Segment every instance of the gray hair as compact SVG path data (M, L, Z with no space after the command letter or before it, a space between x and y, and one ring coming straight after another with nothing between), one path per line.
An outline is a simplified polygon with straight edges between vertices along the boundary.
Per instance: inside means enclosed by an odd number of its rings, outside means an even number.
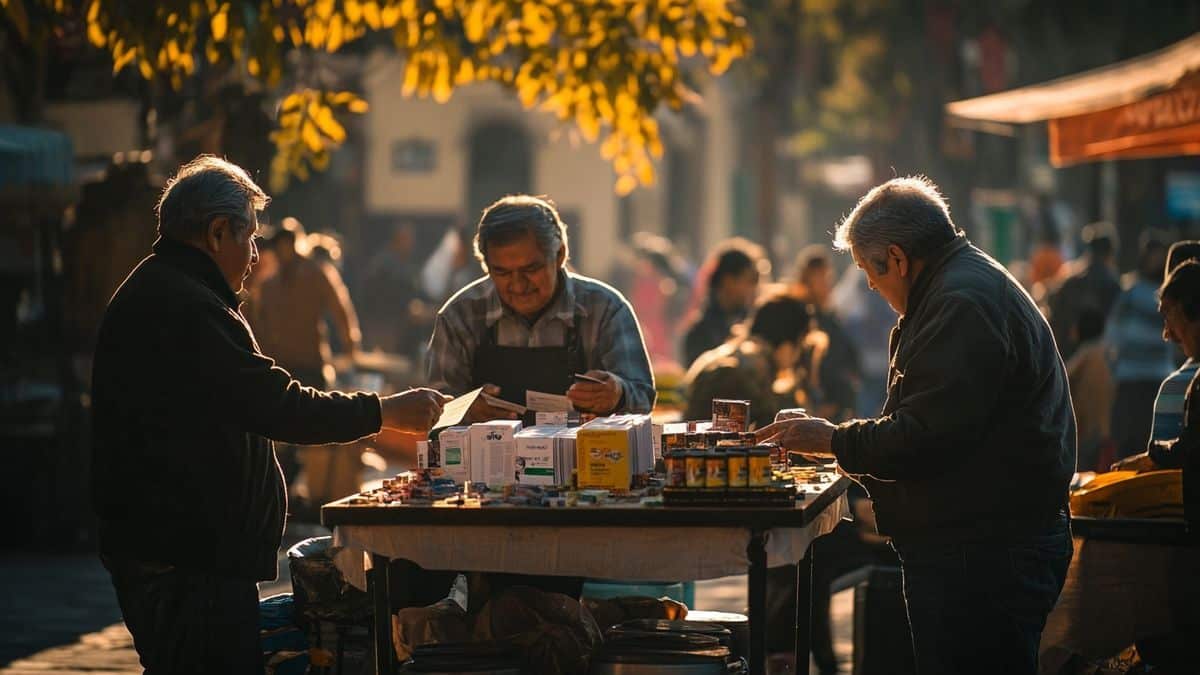
M935 184L922 175L891 179L869 191L837 228L834 241L834 248L845 251L853 247L881 273L887 270L887 246L898 245L909 257L924 260L959 233L951 218L948 205Z
M553 202L544 197L520 194L506 196L496 201L483 211L474 240L475 254L486 270L487 264L485 256L490 244L502 245L531 234L546 258L556 258L560 249L564 255L564 264L569 255L569 248L566 229Z
M251 179L244 169L226 160L210 155L201 155L182 166L167 183L156 207L159 234L176 240L187 241L202 237L212 220L218 217L230 217L234 231L239 234L252 224L245 219L248 205L255 211L264 210L271 198Z

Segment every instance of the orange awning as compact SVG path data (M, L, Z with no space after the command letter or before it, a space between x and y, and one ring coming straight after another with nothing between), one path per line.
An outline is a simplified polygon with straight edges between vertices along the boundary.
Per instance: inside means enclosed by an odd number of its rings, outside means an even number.
M1090 160L1153 157L1200 154L1200 32L1189 38L1157 52L1087 72L1041 84L947 104L951 123L988 130L988 125L1048 121L1051 162L1057 167Z

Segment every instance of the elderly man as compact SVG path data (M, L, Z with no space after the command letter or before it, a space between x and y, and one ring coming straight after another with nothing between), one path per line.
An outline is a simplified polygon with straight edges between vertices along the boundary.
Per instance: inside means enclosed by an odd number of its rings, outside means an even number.
M241 168L215 157L202 156L182 167L166 186L158 205L158 242L112 297L100 328L93 371L93 495L100 522L100 549L143 666L150 673L262 673L256 581L274 579L287 504L286 492L270 439L303 444L346 442L377 433L383 427L417 433L426 432L439 415L446 397L425 388L383 398L367 393L327 393L301 385L262 354L239 308L238 294L256 258L257 213L269 199Z
M900 178L871 189L837 231L836 247L845 249L901 318L892 332L888 398L881 417L834 425L818 417L783 420L758 432L760 437L821 459L836 458L842 470L861 482L873 498L879 532L889 537L900 558L917 668L920 673L1036 673L1040 633L1063 585L1072 550L1067 508L1069 481L1075 467L1076 433L1066 375L1049 327L1030 298L994 259L972 246L952 222L947 205L933 184L923 178Z
M645 345L633 310L621 294L604 283L566 270L569 249L565 227L552 203L533 196L519 195L502 198L484 210L475 237L476 254L488 275L467 286L450 299L437 315L428 353L428 381L454 395L482 386L493 395L524 405L527 390L567 396L578 410L602 415L617 412L650 412L656 394ZM469 415L474 421L509 417L513 414L491 406L481 397Z

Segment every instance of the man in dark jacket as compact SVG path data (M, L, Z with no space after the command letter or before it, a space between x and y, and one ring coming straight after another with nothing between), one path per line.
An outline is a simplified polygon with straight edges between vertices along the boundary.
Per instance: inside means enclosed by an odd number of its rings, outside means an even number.
M849 250L875 288L901 317L890 340L891 363L887 401L881 418L834 424L814 417L782 421L759 431L760 437L821 458L837 458L841 469L860 481L873 498L879 533L890 537L903 565L905 594L919 673L1036 673L1040 633L1062 587L1072 553L1067 507L1068 485L1075 466L1076 433L1066 375L1049 327L1031 299L997 262L970 244L952 223L947 206L934 186L924 178L902 178L880 185L867 194L838 230L837 247Z
M431 390L413 390L384 399L369 393L328 393L300 385L261 352L239 309L238 291L256 258L256 214L269 199L241 168L211 156L203 156L182 167L166 187L158 204L159 236L152 253L135 268L110 301L99 332L93 371L93 496L100 523L100 548L141 661L148 673L261 673L256 581L274 579L288 499L270 439L306 444L347 442L376 433L383 427L412 432L426 432L440 413L445 397Z

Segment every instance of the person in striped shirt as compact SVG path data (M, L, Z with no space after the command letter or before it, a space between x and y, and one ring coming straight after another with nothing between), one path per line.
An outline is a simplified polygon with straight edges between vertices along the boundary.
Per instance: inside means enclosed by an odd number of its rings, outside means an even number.
M1185 362L1162 382L1155 400L1153 418L1149 443L1177 438L1182 430L1184 421L1184 401L1190 382L1200 366L1200 361L1193 355L1187 355ZM1195 240L1176 241L1169 249L1163 277L1168 278L1171 272L1182 263L1188 260L1200 259L1200 241ZM1171 339L1164 335L1164 339Z

